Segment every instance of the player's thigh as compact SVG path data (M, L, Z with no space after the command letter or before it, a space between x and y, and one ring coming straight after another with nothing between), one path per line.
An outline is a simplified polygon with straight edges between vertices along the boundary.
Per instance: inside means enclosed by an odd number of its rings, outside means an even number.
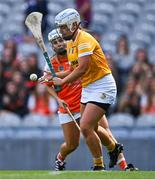
M80 121L80 126L82 127L94 129L97 126L98 122L104 114L105 113L104 109L100 107L95 104L91 103L87 103L87 105L86 105Z
M80 105L80 109L81 117L85 109L86 105L87 104L81 103Z
M106 129L109 128L109 124L107 119L105 115L100 119L99 124L99 125Z
M65 142L70 145L72 144L73 145L77 145L79 144L80 136L80 132L75 123L75 122L72 121L61 125L63 130Z

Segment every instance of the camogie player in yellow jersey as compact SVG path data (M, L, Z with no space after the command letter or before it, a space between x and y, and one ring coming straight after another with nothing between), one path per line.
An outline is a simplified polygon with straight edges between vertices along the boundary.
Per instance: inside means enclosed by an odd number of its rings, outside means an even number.
M93 158L94 166L93 170L105 170L104 166L101 141L107 148L109 152L110 157L110 161L109 166L112 167L116 165L119 154L121 153L123 148L121 144L117 144L115 140L109 136L108 132L105 129L98 125L99 121L104 117L104 115L111 104L113 104L116 98L116 93L117 93L115 81L113 77L104 54L99 44L95 39L95 38L85 31L81 30L80 25L81 22L79 14L75 9L70 8L63 11L58 14L55 18L55 22L59 30L62 35L63 39L67 41L67 51L68 59L72 65L73 71L68 75L62 79L57 77L53 78L54 85L61 85L72 82L78 79L81 79L82 85L81 108L81 114L80 127L86 142L92 154ZM103 134L103 138L101 139L102 135L99 139L99 134Z

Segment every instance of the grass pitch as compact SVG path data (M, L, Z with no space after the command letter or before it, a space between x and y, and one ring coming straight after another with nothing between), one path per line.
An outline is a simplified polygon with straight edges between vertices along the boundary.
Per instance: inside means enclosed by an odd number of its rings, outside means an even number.
M0 171L0 179L155 179L155 171L141 171L131 172L113 171L101 171L97 172L89 171L64 171L60 172L52 171L38 171L9 171L3 170L5 171Z

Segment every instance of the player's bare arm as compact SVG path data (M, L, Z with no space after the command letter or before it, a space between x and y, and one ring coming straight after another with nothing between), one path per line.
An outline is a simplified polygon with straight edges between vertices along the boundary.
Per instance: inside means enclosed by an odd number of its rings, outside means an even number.
M70 70L62 71L56 73L57 77L61 78L65 78L67 76L72 72L71 69Z
M59 78L55 77L57 78L53 78L53 83L56 85L63 85L63 84L72 82L78 79L84 75L87 70L89 66L90 60L90 56L88 55L89 56L80 57L78 60L78 65L79 63L78 67L73 70L72 73L71 73L63 79Z
M53 81L53 77L51 72L49 71L44 71L44 75L42 76L38 79L39 83L53 82L51 81ZM57 72L56 75L57 77L62 78L63 78L67 76L71 73L71 70L67 70L65 71Z

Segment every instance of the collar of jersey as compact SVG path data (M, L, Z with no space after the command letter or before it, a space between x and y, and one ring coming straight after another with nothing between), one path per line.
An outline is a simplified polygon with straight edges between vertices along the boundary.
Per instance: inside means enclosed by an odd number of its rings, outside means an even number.
M68 62L68 59L66 57L55 55L52 60L53 60L53 63L58 64L65 63L63 62ZM61 58L61 62L60 60Z

